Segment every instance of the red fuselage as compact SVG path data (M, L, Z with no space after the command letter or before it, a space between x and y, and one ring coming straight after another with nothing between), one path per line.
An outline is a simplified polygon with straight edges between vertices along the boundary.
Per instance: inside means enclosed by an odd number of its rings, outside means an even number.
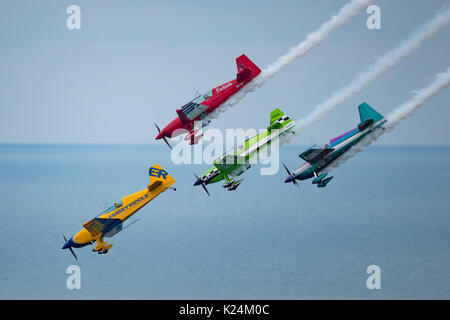
M238 70L236 79L227 82L196 98L192 101L183 106L177 110L178 117L172 121L159 132L155 139L161 139L165 137L171 138L187 132L196 134L193 131L195 121L201 121L204 117L212 112L240 90L257 76L261 71L258 67L251 62L244 54L236 59Z

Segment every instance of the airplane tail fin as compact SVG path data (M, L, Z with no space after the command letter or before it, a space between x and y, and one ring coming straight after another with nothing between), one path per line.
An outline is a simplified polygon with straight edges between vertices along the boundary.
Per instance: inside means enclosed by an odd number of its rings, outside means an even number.
M270 124L267 128L268 130L275 129L280 129L288 124L293 122L294 121L284 114L280 109L276 108L271 113Z
M361 123L371 119L373 120L373 124L384 118L384 116L383 116L371 107L366 103L364 102L358 106L359 114L360 115Z
M253 78L260 74L261 70L244 54L236 58L236 62L238 71L237 76L237 81L240 82L244 81L250 78Z
M285 115L280 109L276 108L271 113L270 119L270 123L271 125L276 121L281 118Z
M149 168L149 172L150 184L147 186L150 191L155 189L161 186L165 189L164 190L168 188L176 182L176 180L171 176L170 176L168 172L162 168L159 164L155 164L155 165Z

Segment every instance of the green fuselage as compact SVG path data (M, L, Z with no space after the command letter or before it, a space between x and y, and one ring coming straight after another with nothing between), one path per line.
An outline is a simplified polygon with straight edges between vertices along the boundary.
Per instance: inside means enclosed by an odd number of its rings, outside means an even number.
M251 167L250 160L268 146L272 144L273 141L285 135L293 129L296 124L290 119L279 128L271 129L270 127L263 132L248 139L236 150L231 150L216 160L213 167L203 174L200 178L205 184L215 183L223 180L228 181L240 175Z

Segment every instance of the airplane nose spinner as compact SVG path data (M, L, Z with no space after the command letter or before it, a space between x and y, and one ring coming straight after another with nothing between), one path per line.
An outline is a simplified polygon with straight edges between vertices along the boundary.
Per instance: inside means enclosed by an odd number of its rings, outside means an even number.
M202 184L202 180L203 179L199 178L195 181L194 186L197 186Z
M71 237L68 241L64 235L63 236L64 240L66 241L62 248L63 249L69 249L71 253L74 257L77 261L78 259L72 248L74 246L73 237Z
M294 178L293 177L292 175L291 175L287 177L284 182L287 183L288 183L292 182Z
M72 239L71 237L63 246L62 249L64 249L71 248L73 244Z

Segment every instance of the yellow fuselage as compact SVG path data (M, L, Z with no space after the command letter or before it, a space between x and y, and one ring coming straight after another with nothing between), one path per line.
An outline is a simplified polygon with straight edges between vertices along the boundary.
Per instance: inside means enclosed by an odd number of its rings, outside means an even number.
M112 210L99 216L99 218L119 219L124 221L131 217L135 213L143 207L154 198L162 191L155 190L149 191L149 189L144 189L144 190L131 194L123 198L120 206L117 206ZM73 240L76 244L81 245L85 245L97 240L99 236L93 236L87 229L83 228L83 229L73 236Z
M150 182L146 189L137 192L126 196L109 208L100 213L100 215L88 221L83 224L83 229L81 230L68 240L64 237L66 242L61 249L69 249L76 259L77 258L72 248L78 248L83 247L89 244L97 243L92 250L100 254L105 254L113 245L103 240L103 237L112 237L123 229L123 222L128 219L139 210L160 194L170 188L170 189L177 190L172 186L176 181L173 177L158 164L154 164L148 171Z

